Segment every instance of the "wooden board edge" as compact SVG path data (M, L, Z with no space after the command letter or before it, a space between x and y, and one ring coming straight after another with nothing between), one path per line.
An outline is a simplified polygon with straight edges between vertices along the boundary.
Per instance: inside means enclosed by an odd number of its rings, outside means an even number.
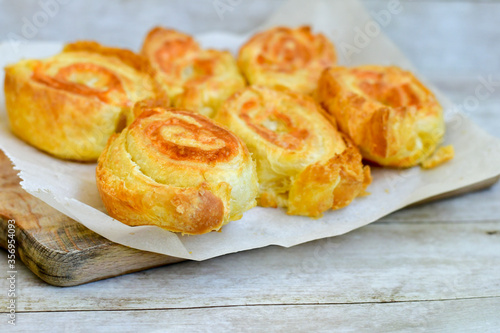
M16 256L37 276L42 280L51 285L61 287L74 286L160 266L177 263L186 260L161 254L130 248L110 241L78 251L69 252L59 251L49 248L40 243L28 231L21 229L16 229ZM4 217L0 217L0 247L7 249L7 223Z
M36 275L48 284L61 287L74 286L161 266L185 261L186 259L172 257L160 254L134 249L109 241L99 245L87 248L77 252L71 252L55 251L38 242L34 237L24 230L16 230L17 254L23 263ZM491 187L500 180L500 175L468 186L431 197L408 206L415 206ZM0 229L0 247L7 249L6 230L7 223L0 223L6 227ZM6 217L0 217L0 222L5 222Z

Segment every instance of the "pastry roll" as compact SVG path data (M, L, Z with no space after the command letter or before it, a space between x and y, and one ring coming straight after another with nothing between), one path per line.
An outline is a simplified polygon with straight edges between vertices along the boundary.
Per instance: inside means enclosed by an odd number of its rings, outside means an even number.
M325 70L319 82L318 93L318 98L328 113L337 123L340 130L349 136L360 149L364 158L383 166L400 167L409 167L419 164L432 154L443 138L445 130L442 108L431 91L409 72L396 67L368 66L354 68L336 67Z
M304 26L293 29L286 27L277 27L257 34L250 39L240 50L238 58L238 64L249 84L268 86L273 87L284 86L294 91L309 94L313 93L317 86L317 82L324 69L336 64L336 54L333 44L322 34L313 34L309 26Z
M216 124L208 118L196 113L176 108L166 108L151 102L144 101L138 103L134 110L137 118L119 134L113 135L98 161L96 172L97 184L101 197L109 215L124 223L132 226L143 225L155 225L174 232L181 232L185 234L201 234L220 229L225 223L242 218L243 212L255 206L258 189L255 165L245 145L237 136Z
M83 161L95 161L106 145L107 141L112 134L120 131L126 124L128 114L136 101L146 98L161 98L166 100L166 96L155 82L150 66L146 59L127 50L105 47L93 42L77 42L65 46L64 50L59 54L44 60L24 60L5 68L5 88L6 106L12 131L23 140L32 145L59 158Z
M157 79L166 89L172 102L175 107L185 108L196 111L211 118L223 102L236 91L244 87L246 82L240 73L234 58L228 51L208 50L202 49L196 41L190 36L174 30L157 27L149 32L145 39L142 49L142 54L148 58L157 72Z
M342 208L350 203L354 198L363 194L365 189L371 181L369 166L363 167L361 155L355 146L346 138L322 115L320 106L310 97L283 89L279 90L258 86L251 86L235 94L224 104L216 115L215 120L225 125L243 139L256 162L260 188L259 205L266 207L287 207L287 214L320 217L325 210Z

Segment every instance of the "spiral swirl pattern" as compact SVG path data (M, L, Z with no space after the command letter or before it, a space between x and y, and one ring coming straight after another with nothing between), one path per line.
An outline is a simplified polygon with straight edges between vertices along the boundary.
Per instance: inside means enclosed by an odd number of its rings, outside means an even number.
M235 59L228 51L208 50L203 50L192 37L174 30L157 27L149 32L145 39L142 49L142 54L148 58L157 71L158 80L168 92L174 106L194 110L208 117L212 117L224 101L236 91L244 87L245 82L239 71Z
M441 141L445 130L442 109L432 92L409 72L396 67L368 66L353 68L336 67L324 72L319 82L318 97L330 116L338 123L340 129L349 136L360 149L364 158L384 166L403 167L409 167L419 164L432 154Z
M28 143L57 157L83 161L95 161L103 150L109 138L112 134L121 130L131 118L131 110L135 102L147 98L163 99L167 103L167 96L155 81L151 67L146 59L130 51L102 46L94 42L77 42L66 46L62 53L43 60L25 60L6 68L5 89L7 111L13 132Z
M289 214L312 216L320 216L326 209L343 207L348 204L357 196L362 194L370 181L369 167L363 168L359 152L323 115L320 106L310 97L287 90L279 90L258 86L251 86L233 95L221 108L215 119L227 127L241 137L256 160L260 189L259 205L263 206L278 207L287 207ZM347 183L354 185L348 189Z
M127 106L130 102L127 96L122 83L118 76L111 71L102 66L90 63L85 63L81 62L59 68L54 76L44 74L48 71L47 64L44 69L40 63L37 67L36 66L32 77L36 81L58 90L64 90L76 94L89 97L94 96L105 103L123 106Z
M159 105L139 103L136 107L137 118L119 135L113 136L99 160L97 171L97 184L104 203L110 215L129 225L156 225L171 231L189 234L199 234L219 229L229 221L241 218L243 212L254 206L257 193L257 182L255 166L246 147L240 139L233 134L202 115L181 109L160 107Z
M284 27L277 27L257 34L246 43L239 51L238 64L250 84L275 87L282 86L301 93L310 94L316 89L317 83L322 71L336 63L336 55L333 44L322 34L313 34L308 26L303 26L295 29Z

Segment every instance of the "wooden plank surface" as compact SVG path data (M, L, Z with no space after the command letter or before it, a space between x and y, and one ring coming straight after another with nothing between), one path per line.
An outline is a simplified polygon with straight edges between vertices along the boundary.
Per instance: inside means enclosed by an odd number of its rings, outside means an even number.
M404 332L410 331L425 332L431 330L435 332L463 332L466 326L472 332L497 332L500 322L498 311L500 307L500 298L482 298L477 299L449 300L438 302L363 303L344 305L331 304L327 305L298 305L215 307L165 310L123 311L20 313L18 328L26 332L84 332L81 327L93 327L92 332L105 333L112 331L129 332L206 332L215 327L217 332L264 332L272 330L278 332ZM486 309L478 313L477 309ZM99 323L95 325L98 317Z
M47 285L31 273L22 263L18 263L18 327L7 326L4 313L7 268L5 251L0 251L0 332L79 332L252 331L308 331L383 332L419 331L456 332L497 332L500 325L499 265L500 221L500 184L489 189L402 210L370 225L343 236L312 242L288 249L272 247L230 255L203 262L184 262L70 288L60 288ZM498 75L500 47L496 18L500 12L500 4L445 1L405 2L405 11L384 29L417 64L417 68L458 105L473 93L478 83L477 75ZM500 136L500 89L496 91L468 115L493 135ZM370 0L365 2L372 11L387 7L384 1Z
M141 251L114 243L98 235L77 222L62 214L26 192L20 187L18 178L8 159L0 150L0 246L7 249L7 221L13 218L16 222L16 232L17 252L23 262L37 275L48 283L60 286L75 285L166 264L180 261L180 259L149 252Z
M47 285L23 268L18 275L19 292L17 310L21 312L60 311L90 311L141 310L286 304L345 304L370 302L374 303L500 297L500 220L494 222L479 222L456 225L452 223L375 223L342 236L312 242L290 248L272 247L228 255L202 262L189 261L70 288L60 288ZM7 288L7 280L0 281L0 290Z
M90 282L162 265L184 261L181 259L138 250L116 244L104 238L64 215L53 209L38 199L25 192L19 185L19 180L8 159L4 154L0 152L0 220L0 246L7 249L7 222L11 219L16 220L16 249L19 256L29 269L46 282L56 286L72 286ZM424 200L423 202L446 198L489 187L498 181L499 177L495 177L454 191L449 192Z
M5 204L0 207L0 246L6 247L6 221L12 217L19 221L18 238L20 242L19 251L21 258L32 271L47 282L55 285L64 286L75 285L139 270L179 261L179 259L135 250L118 245L108 241L28 195L16 184L17 180L12 171L7 166L8 162L5 157L0 156L0 194L0 198ZM458 100L463 99L464 94L474 83L469 80L441 79L434 82L439 87L450 93L450 98ZM474 111L480 113L476 118L481 119L486 128L491 132L495 132L495 113L490 111L497 107L495 95L491 98L481 101L481 107ZM426 202L461 194L487 187L498 181L498 176L475 185L446 193L424 200ZM373 13L385 8L378 3L373 2L368 5ZM92 269L97 263L106 269L96 270ZM394 18L393 25L398 26L398 17ZM413 4L405 4L410 11Z

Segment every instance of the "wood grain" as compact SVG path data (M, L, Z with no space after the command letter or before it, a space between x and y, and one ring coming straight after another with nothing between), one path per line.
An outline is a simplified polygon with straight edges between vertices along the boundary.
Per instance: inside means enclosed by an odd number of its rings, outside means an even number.
M495 222L477 222L468 224L440 223L374 223L344 235L299 245L288 249L274 246L225 256L201 262L189 261L139 272L71 288L59 288L47 285L31 274L26 267L18 267L18 282L19 290L17 310L21 312L48 311L99 311L173 309L184 309L206 307L247 306L282 304L335 304L400 302L417 301L438 301L450 299L500 297L500 218ZM7 290L7 279L0 279L0 290Z
M56 312L34 313L20 313L17 329L23 332L86 332L88 328L92 328L92 332L199 332L215 331L220 332L261 332L265 331L288 332L403 332L411 331L422 332L431 331L435 332L463 332L465 327L471 328L470 332L496 332L500 324L498 313L500 306L500 298L449 300L441 302L419 302L307 305L285 305L238 307L217 307L185 309L129 311ZM8 328L4 323L0 323L0 328ZM482 309L479 315L477 309Z
M202 262L185 262L71 288L50 287L29 273L26 267L19 267L18 326L19 331L30 331L33 324L42 331L80 332L95 325L96 329L131 332L152 330L175 331L182 328L201 332L210 327L224 330L245 331L245 326L260 331L272 322L274 328L298 327L315 331L324 329L347 330L351 327L357 327L359 331L396 331L411 328L453 331L466 323L461 321L474 319L474 328L482 332L493 331L499 320L500 300L500 267L494 263L500 262L500 219L495 222L479 222L467 224L439 223L398 224L375 223L342 236L308 243L288 249L272 247L230 255ZM3 291L7 284L1 279L0 287Z
M65 216L26 192L20 187L17 175L7 157L1 152L0 157L0 219L0 246L6 248L7 223L8 219L15 219L17 224L16 235L18 244L17 251L21 259L27 267L43 280L50 284L58 286L71 286L158 266L183 261L183 259L176 258L130 248L114 243L93 232L77 222ZM495 178L435 197L435 199L447 197L490 186L499 179Z
M5 246L6 221L11 218L15 218L18 224L19 255L31 270L45 281L58 286L69 286L179 261L179 259L132 249L111 242L96 234L25 193L18 185L18 179L10 168L0 167L0 246ZM498 37L498 29L487 29L492 17L500 7L490 4L475 6L465 3L444 4L438 5L434 3L404 3L404 10L400 15L394 16L386 31L416 63L420 73L427 76L457 104L462 103L467 96L472 95L479 81L475 77L470 79L471 69L475 70L478 63L476 55L452 52L448 55L454 57L450 63L435 60L441 57L441 52L434 51L443 47L444 42L448 48L455 49L467 45L485 46L484 41ZM429 200L441 199L461 193L489 186L499 178L492 178L480 184L427 199L425 208L411 207L383 218L381 222L392 223L396 222L447 221L459 222L495 220L492 214L500 198L499 191L495 191L496 195L485 201L481 195L458 198L451 203L442 201L429 203ZM488 99L482 100L476 109L469 113L478 123L492 134L498 134L500 130L498 118L499 89L496 89ZM481 32L477 29L462 29L464 33L456 34L469 42L457 44L447 38L430 38L424 31L440 28L439 34L450 34L446 24L441 24L443 19L453 23L453 16L442 17L438 13L452 11L468 22L481 22ZM498 64L496 58L487 56L499 52L481 52L481 69L495 68ZM366 1L365 5L374 13L386 8L388 3L381 1ZM412 28L420 22L422 12L431 13L427 25L417 32ZM420 35L419 44L407 38L410 30ZM487 14L490 21L479 20L477 13ZM475 15L464 16L464 9L474 9ZM0 166L9 163L2 154L0 158ZM427 43L425 49L432 50L424 53L418 51L423 49L422 43ZM475 209L457 209L466 205ZM482 70L482 74L488 76L489 70ZM460 80L456 73L466 74ZM60 29L53 31L60 37ZM455 63L459 60L462 68ZM462 71L454 71L457 67Z
M339 237L331 238L332 244L319 240L287 249L272 247L230 255L202 262L183 262L70 288L59 288L48 285L32 274L22 263L18 262L18 322L16 327L7 326L4 312L0 321L0 332L111 332L246 331L427 332L497 332L500 325L499 265L500 221L500 184L491 188L451 199L438 201L401 210L365 227ZM416 64L419 71L458 104L474 92L479 74L498 76L500 45L497 19L500 12L500 4L490 1L404 1L405 10L383 29ZM89 11L76 19L74 15L60 15L40 32L37 38L59 39L63 30L68 41L80 37L80 31L114 45L120 34L123 44L139 41L118 29L116 33L102 37L103 23L95 25L95 12ZM468 114L481 127L497 137L500 132L500 88ZM166 22L158 0L149 0L139 5L144 11L129 28L135 30ZM5 252L0 250L0 313L5 311L7 285L3 274L7 269ZM387 1L364 0L372 12L387 8ZM248 13L236 7L224 23L232 27L230 18L247 19ZM24 16L31 17L38 8L24 4ZM147 2L162 19L152 20ZM127 8L122 6L123 0L111 0L116 8ZM64 29L69 24L78 24L85 29ZM333 251L326 256L323 251L331 247ZM74 11L80 13L86 4ZM11 7L18 2L7 2ZM186 16L170 11L182 18Z
M27 193L20 187L18 178L8 158L0 151L0 246L6 248L6 241L7 221L14 218L16 222L16 237L18 244L17 250L21 259L35 274L48 283L59 286L66 286L75 285L131 272L156 266L178 262L180 259L130 248L111 242L64 215Z

